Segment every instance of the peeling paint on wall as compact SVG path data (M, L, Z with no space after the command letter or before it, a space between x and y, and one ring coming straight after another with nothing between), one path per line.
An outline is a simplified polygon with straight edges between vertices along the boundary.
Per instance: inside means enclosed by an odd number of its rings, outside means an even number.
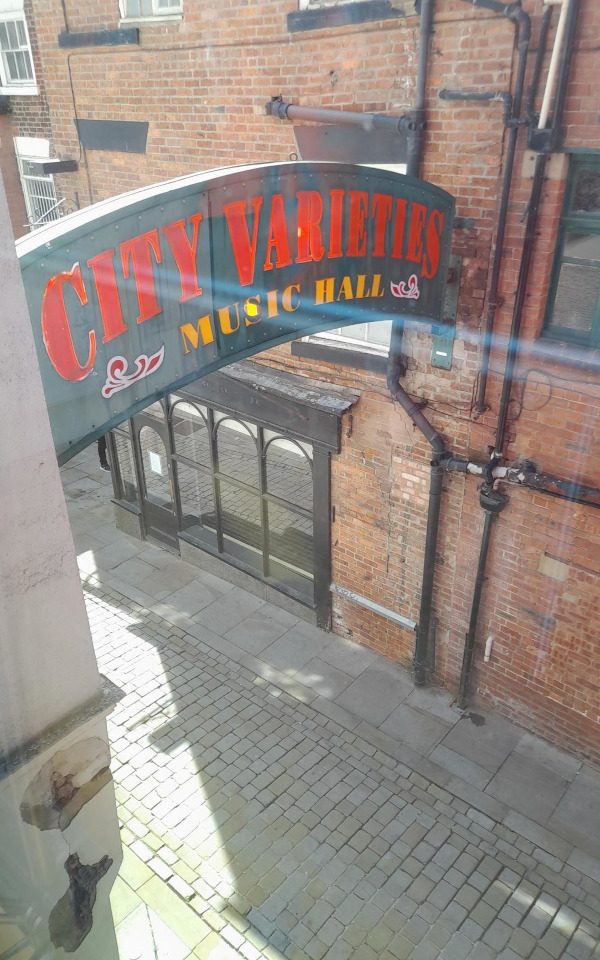
M51 911L48 922L51 941L56 948L61 947L68 953L75 952L93 927L93 909L97 893L97 885L113 864L112 858L105 854L97 863L89 865L81 864L78 854L71 854L64 863L69 880L69 888Z
M97 794L111 779L109 749L107 743L98 738L89 738L75 744L67 750L57 751L41 769L26 789L20 808L21 815L24 821L43 830L57 829L65 830L85 804Z

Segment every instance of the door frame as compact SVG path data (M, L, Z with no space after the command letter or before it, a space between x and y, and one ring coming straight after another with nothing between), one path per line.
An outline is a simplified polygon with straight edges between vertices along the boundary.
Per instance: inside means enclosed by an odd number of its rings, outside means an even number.
M171 549L179 554L178 522L174 479L172 465L171 446L164 399L160 401L163 414L160 420L156 417L143 411L135 415L131 422L134 455L136 462L138 477L138 492L145 537ZM140 439L141 430L148 426L157 433L163 443L167 468L167 477L171 493L171 511L152 503L147 496L146 483L146 475Z

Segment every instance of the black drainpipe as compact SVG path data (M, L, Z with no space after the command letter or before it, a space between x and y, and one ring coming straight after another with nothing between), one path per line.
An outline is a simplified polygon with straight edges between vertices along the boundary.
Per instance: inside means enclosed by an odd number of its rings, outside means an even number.
M446 451L444 441L398 382L406 373L406 360L402 352L404 317L397 317L393 319L386 378L388 388L394 400L398 402L430 443L434 455L431 462L430 485L419 619L417 626L413 667L415 684L422 685L426 684L429 659L429 636L431 619L433 586L443 477L444 469L440 462ZM425 102L429 48L432 30L433 0L422 0L416 6L420 13L420 24L417 73L414 110L405 118L408 140L407 174L417 178L420 173L425 125Z
M500 456L504 445L510 398L518 350L522 316L528 282L539 207L543 185L547 154L538 154L536 162L528 208L527 222L508 346L496 432L495 447L492 463ZM469 628L465 641L459 696L459 705L464 708L467 704L476 628L490 542L491 525L494 518L482 500L482 506L487 509L480 551L476 583L471 609ZM547 134L547 150L555 149L559 141L565 92L577 17L577 1L572 0L566 27L564 54L561 59L559 78L552 127ZM489 485L487 491L495 497L498 505L492 513L497 514L506 504L506 499ZM485 496L486 488L485 484L480 496Z
M508 504L508 497L493 489L493 485L485 483L480 492L480 503L484 510L485 517L470 614L468 629L465 639L457 705L462 709L466 707L468 699L468 690L476 637L476 631L490 543L492 525L499 513Z
M416 631L415 651L413 661L413 677L416 685L425 685L430 660L429 641L432 607L432 600L443 476L444 472L444 461L448 456L443 438L434 428L423 414L420 408L398 383L399 373L390 363L388 367L387 385L394 400L398 402L409 416L416 427L421 431L432 447L433 457L430 470L430 484L419 618Z
M498 303L498 290L510 193L519 128L522 122L520 117L531 31L530 18L517 3L506 4L492 0L464 0L476 7L485 8L505 16L515 24L517 35L516 42L519 55L514 94L512 98L512 107L507 123L509 131L492 264L483 337L483 351L474 407L477 414L482 414L488 408L485 401L494 321Z
M536 158L531 192L528 207L527 219L512 320L508 343L496 432L494 457L502 457L502 449L504 445L509 405L514 376L514 371L519 348L519 340L523 311L536 232L537 220L543 185L547 158L546 154L538 154Z
M526 228L508 345L496 431L495 446L495 457L501 456L504 444L509 407L519 343L519 337L536 232L537 220L548 154L557 148L561 132L562 115L578 10L577 0L571 0L565 32L563 54L561 58L553 121L551 129L547 133L547 152L537 154L528 208ZM537 131L533 131L534 144Z

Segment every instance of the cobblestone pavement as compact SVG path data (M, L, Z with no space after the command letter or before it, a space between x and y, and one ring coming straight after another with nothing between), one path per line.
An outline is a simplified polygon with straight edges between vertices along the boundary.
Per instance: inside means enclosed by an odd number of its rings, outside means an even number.
M503 744L501 760L493 722L485 740L467 719L436 731L447 747L431 744L419 754L388 734L352 714L352 697L344 687L336 703L306 686L312 671L294 669L307 662L297 651L324 647L326 634L251 596L240 608L240 592L208 575L200 582L189 565L148 544L139 545L115 531L104 491L75 464L64 472L75 497L70 505L91 626L101 669L125 694L108 720L125 862L112 894L121 960L230 960L352 958L359 960L457 960L466 959L600 960L600 862L591 855L599 838L591 834L587 850L512 809L510 794L499 800L431 762L457 746L460 724L480 763L471 763L476 779L487 762L495 780L507 765L524 759ZM555 777L573 783L580 770L594 788L596 772L565 755L551 755ZM243 644L250 636L253 650L262 631L276 653L272 666L243 651ZM544 807L558 780L536 779L534 761L528 791ZM402 681L387 664L370 702L374 707L392 673L395 685ZM333 690L340 674L321 661L319 668ZM426 730L440 725L438 701ZM402 703L395 709L408 721L411 708ZM553 748L536 742L537 759ZM229 617L238 625L219 637ZM354 647L353 657L370 653Z
M238 664L116 592L87 585L87 602L101 668L126 694L109 721L124 842L148 871L146 884L160 877L191 909L196 920L196 956L274 956L368 960L433 960L545 958L600 958L600 884L560 858L560 840L554 850L535 845L377 749L372 744Z

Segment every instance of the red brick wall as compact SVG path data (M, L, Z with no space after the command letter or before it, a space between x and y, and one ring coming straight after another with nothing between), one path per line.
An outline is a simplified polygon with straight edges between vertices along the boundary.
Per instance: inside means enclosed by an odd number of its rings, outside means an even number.
M414 102L419 19L415 17L290 35L285 16L297 8L295 0L261 0L257 2L186 3L183 21L142 25L140 46L58 50L57 34L66 28L59 0L36 0L39 49L47 84L54 149L58 155L80 156L73 117L149 121L148 151L143 157L92 150L81 156L81 172L61 178L60 188L83 203L186 172L237 163L286 159L296 148L291 125L264 116L264 104L272 95L309 105L404 114ZM441 0L436 6L427 91L428 122L422 175L457 196L457 215L474 219L473 229L454 232L454 251L463 257L457 335L451 371L431 369L431 336L423 329L408 330L405 345L410 367L404 385L411 395L427 400L425 412L455 453L485 458L493 445L505 351L521 254L532 167L521 132L511 196L487 400L490 410L476 419L472 405L479 372L480 344L506 142L501 103L447 102L437 96L442 87L471 91L510 90L515 75L514 29L508 20L456 0ZM473 694L554 741L600 759L597 539L600 534L598 511L524 490L510 489L510 504L495 523L478 629ZM384 378L336 365L296 359L284 345L259 359L307 375L360 387L363 395L346 422L342 453L332 465L332 495L336 510L332 531L334 580L412 619L418 620L431 451L387 392ZM589 364L566 364L557 345L550 361L537 350L566 175L565 159L554 157L548 167L523 322L524 344L509 416L507 456L532 458L545 471L594 484L598 475L598 374ZM476 479L451 474L445 478L434 594L437 681L457 688L483 521ZM591 0L582 0L574 65L565 116L568 147L600 147L594 40L600 30L600 7ZM348 602L335 599L332 628L409 665L415 636ZM76 5L66 0L68 24L72 31L117 27L117 1ZM543 9L542 0L526 0L533 24L531 68ZM490 663L481 662L487 636L495 637Z

